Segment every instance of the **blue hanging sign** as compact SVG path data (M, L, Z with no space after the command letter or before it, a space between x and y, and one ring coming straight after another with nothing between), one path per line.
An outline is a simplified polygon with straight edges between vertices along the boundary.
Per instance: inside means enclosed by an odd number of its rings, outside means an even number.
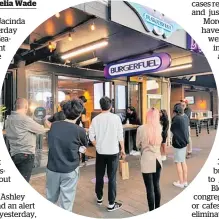
M153 32L155 35L159 36L163 36L163 38L167 38L171 36L173 32L174 32L177 30L182 29L180 26L173 21L169 19L162 14L158 12L157 11L146 7L136 3L130 2L124 2L134 11L141 21L144 27L147 32Z
M170 66L171 62L171 58L169 54L165 53L159 53L161 54L156 54L152 56L145 56L139 57L135 59L131 59L120 62L107 65L104 69L104 76L107 78L113 78L125 76L132 76L156 72L163 70L164 70Z

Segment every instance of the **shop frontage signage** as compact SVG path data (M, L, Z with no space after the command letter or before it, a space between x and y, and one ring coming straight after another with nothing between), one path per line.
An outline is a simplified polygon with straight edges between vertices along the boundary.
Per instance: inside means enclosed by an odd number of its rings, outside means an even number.
M187 40L186 38L187 44L187 49L194 52L198 53L202 53L202 50L201 49L194 39L187 33Z
M106 66L104 70L104 76L107 78L113 78L127 76L132 76L144 74L157 72L163 70L164 70L169 67L171 63L171 59L168 53L160 53L160 54L156 54L152 56L143 56L135 59L131 59L116 63L113 63Z
M171 36L173 32L174 32L178 29L181 29L178 24L169 19L159 12L156 12L158 11L146 7L136 3L130 2L125 2L136 14L138 16L147 32L152 32L156 35L158 36L162 36L163 38L167 38Z

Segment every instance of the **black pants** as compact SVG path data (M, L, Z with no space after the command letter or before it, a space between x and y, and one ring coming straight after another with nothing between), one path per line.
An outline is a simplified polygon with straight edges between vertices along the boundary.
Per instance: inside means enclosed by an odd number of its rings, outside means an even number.
M160 203L161 195L159 182L160 180L161 166L159 162L157 160L156 163L156 173L142 173L146 189L147 195L148 204L149 208L149 211L151 211L159 207L160 207Z
M104 176L106 168L107 168L107 175L109 180L108 187L108 200L110 205L111 205L115 203L116 195L116 175L119 162L119 154L111 155L103 155L96 153L96 184L95 191L98 199L101 200L103 196Z
M17 154L13 156L12 159L15 165L21 174L25 179L28 183L29 182L31 175L32 170L34 162L34 155L32 154Z

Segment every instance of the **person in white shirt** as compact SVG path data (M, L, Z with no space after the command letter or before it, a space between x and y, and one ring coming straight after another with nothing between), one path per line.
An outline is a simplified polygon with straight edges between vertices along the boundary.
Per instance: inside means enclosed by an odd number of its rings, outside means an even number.
M122 204L115 201L116 197L116 174L119 163L119 151L124 159L125 158L124 141L123 132L123 128L122 123L120 117L110 112L112 107L112 101L107 97L102 97L100 100L100 104L102 111L102 113L95 117L92 121L89 131L89 137L91 141L96 148L96 183L95 190L97 197L97 204L102 205L103 199L103 192L104 180L103 180L106 168L107 168L107 173L109 181L108 192L108 199L109 203L108 207L108 211L113 211L121 208ZM121 147L121 152L119 146L119 142Z

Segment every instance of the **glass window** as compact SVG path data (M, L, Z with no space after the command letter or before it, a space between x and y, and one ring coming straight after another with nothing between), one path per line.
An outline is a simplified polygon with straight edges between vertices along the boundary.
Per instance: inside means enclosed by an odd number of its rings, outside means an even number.
M105 96L110 97L108 98L112 98L110 96L110 82L105 82Z
M117 101L116 99L117 107L115 107L119 110L123 110L126 109L126 86L122 85L116 85L116 90L117 96L116 94Z
M99 101L103 96L103 83L95 83L94 86L94 108L95 110L99 110L101 109L100 106Z
M46 113L46 115L51 115L53 110L52 91L52 80L50 75L41 75L33 74L29 73L27 77L28 83L28 91L29 111L29 115L34 117L34 112L36 108L41 107L41 109L44 109Z
M150 77L147 81L147 94L161 94L161 81L158 79L150 79Z

